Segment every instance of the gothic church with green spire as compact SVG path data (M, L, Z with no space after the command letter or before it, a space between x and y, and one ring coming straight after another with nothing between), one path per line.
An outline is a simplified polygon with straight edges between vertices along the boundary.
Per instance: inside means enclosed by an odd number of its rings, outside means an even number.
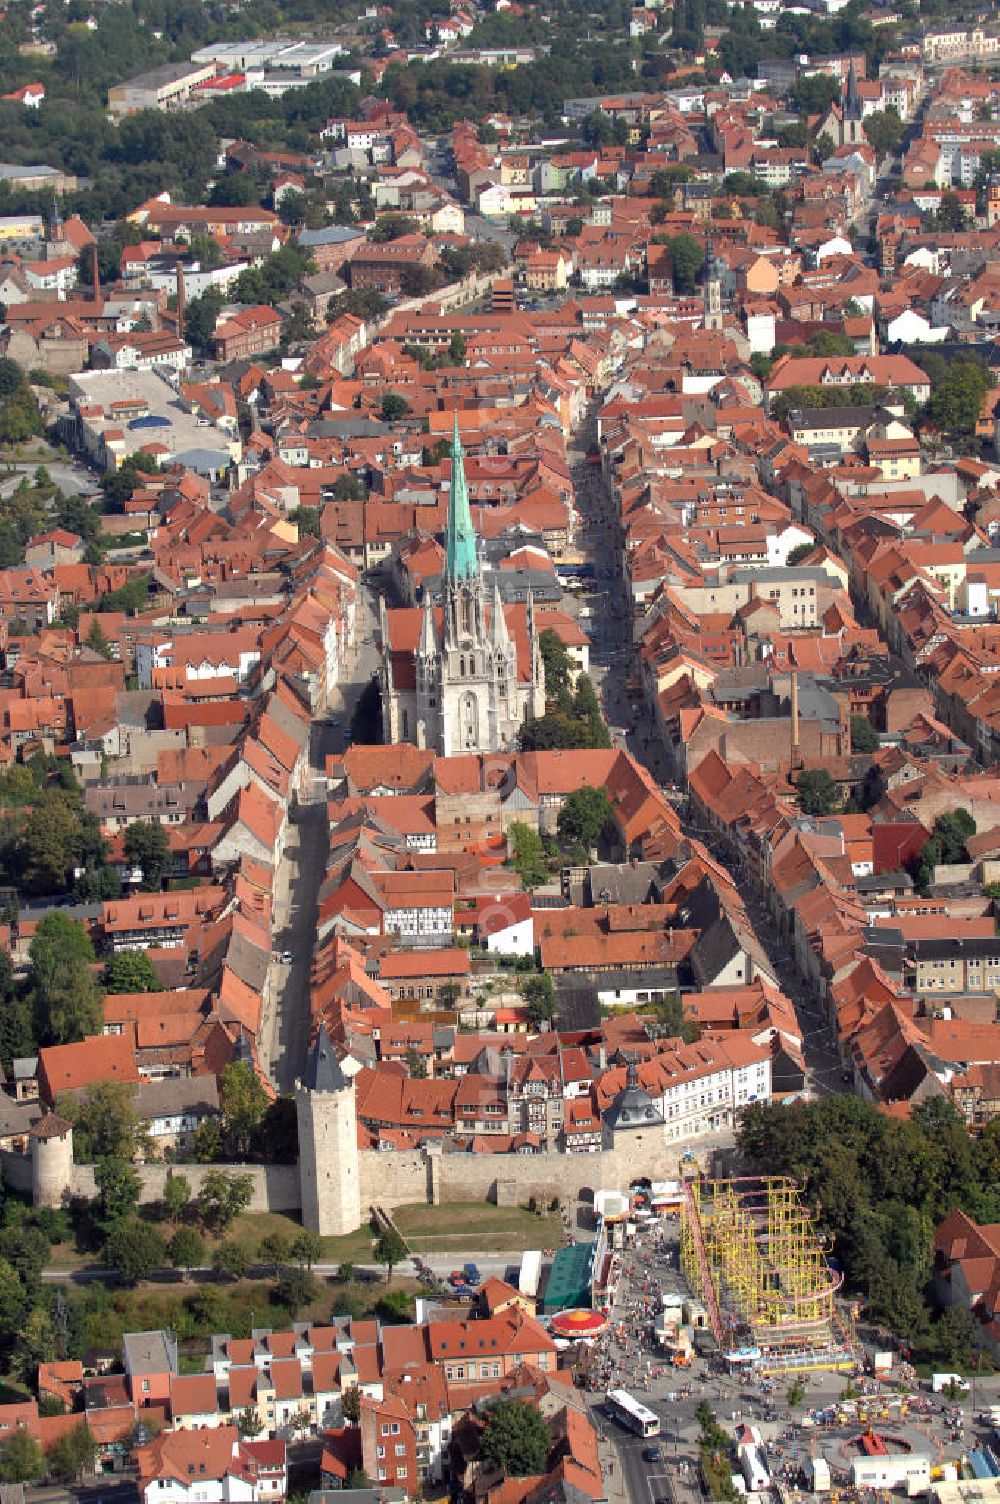
M445 562L436 604L426 586L422 607L381 612L382 653L381 684L385 740L411 743L446 754L515 750L520 727L527 718L545 714L544 670L533 603L529 596L526 606L502 605L496 573L489 584L485 578L470 506L463 451L456 414L451 454L452 466L445 543Z

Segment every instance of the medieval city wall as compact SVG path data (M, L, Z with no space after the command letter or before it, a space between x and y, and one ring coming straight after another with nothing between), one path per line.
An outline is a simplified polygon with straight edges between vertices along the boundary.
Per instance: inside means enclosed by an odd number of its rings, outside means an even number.
M361 1152L360 1173L362 1215L374 1203L389 1209L417 1202L495 1201L525 1205L529 1199L571 1201L584 1192L604 1189L625 1190L638 1175L660 1180L678 1177L680 1145L666 1146L661 1136L649 1135L649 1144L628 1141L615 1148L591 1154L546 1153L537 1155L441 1154Z
M565 1203L602 1189L625 1190L638 1175L660 1180L676 1178L683 1145L666 1145L657 1134L642 1135L616 1147L591 1154L504 1155L361 1151L359 1155L358 1225L365 1222L374 1204L390 1210L409 1204L441 1204L453 1202L493 1202L503 1205L526 1205L531 1197L546 1203L557 1197ZM254 1188L249 1212L299 1212L303 1203L299 1165L219 1165L179 1164L172 1168L187 1179L194 1198L212 1171L249 1176ZM134 1166L141 1182L140 1204L161 1201L170 1166L162 1163ZM5 1183L16 1189L32 1190L31 1158L0 1151L0 1165ZM93 1166L72 1164L65 1177L63 1196L92 1198L97 1194Z
M193 1198L197 1196L208 1174L221 1170L228 1174L246 1176L253 1181L253 1196L248 1210L252 1213L271 1211L296 1211L302 1206L298 1165L224 1165L180 1164L172 1166L160 1164L139 1164L134 1167L141 1181L140 1204L161 1201L168 1173L171 1168L188 1181ZM93 1165L74 1165L69 1190L71 1196L92 1198L97 1194Z

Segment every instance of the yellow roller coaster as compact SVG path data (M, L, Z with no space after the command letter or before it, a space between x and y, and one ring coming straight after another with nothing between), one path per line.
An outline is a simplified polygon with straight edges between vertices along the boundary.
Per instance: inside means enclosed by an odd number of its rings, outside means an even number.
M681 1232L681 1262L691 1285L704 1299L718 1345L752 1353L762 1367L844 1366L850 1359L835 1328L839 1325L834 1298L843 1278L828 1262L826 1244L805 1207L796 1182L784 1177L759 1177L714 1181L687 1176Z

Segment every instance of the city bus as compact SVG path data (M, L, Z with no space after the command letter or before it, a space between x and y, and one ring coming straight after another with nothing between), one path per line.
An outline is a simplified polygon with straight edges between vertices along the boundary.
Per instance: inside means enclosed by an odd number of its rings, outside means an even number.
M644 1437L659 1435L660 1430L660 1419L655 1413L632 1397L628 1392L619 1389L606 1392L606 1407L610 1415L621 1424Z

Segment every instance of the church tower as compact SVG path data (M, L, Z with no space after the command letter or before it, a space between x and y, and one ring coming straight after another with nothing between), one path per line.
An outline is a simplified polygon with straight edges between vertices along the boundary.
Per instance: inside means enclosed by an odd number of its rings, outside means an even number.
M721 291L721 281L718 274L712 241L710 237L706 245L703 291L703 329L708 330L721 330L723 326Z
M484 580L471 513L463 452L456 415L451 452L452 466L447 525L440 634L429 596L425 595L420 634L415 656L416 719L417 745L435 747L446 755L513 749L524 713L540 714L544 708L544 680L533 608L528 611L528 632L532 669L531 686L519 685L516 643L511 638L496 578L489 593Z
M361 1224L360 1170L354 1081L343 1070L325 1024L321 1024L301 1081L296 1084L295 1100L299 1147L300 1183L303 1227L323 1235L339 1235L355 1231Z
M843 107L840 145L856 145L866 141L863 123L863 105L858 89L855 68L852 60L849 70L846 93Z

